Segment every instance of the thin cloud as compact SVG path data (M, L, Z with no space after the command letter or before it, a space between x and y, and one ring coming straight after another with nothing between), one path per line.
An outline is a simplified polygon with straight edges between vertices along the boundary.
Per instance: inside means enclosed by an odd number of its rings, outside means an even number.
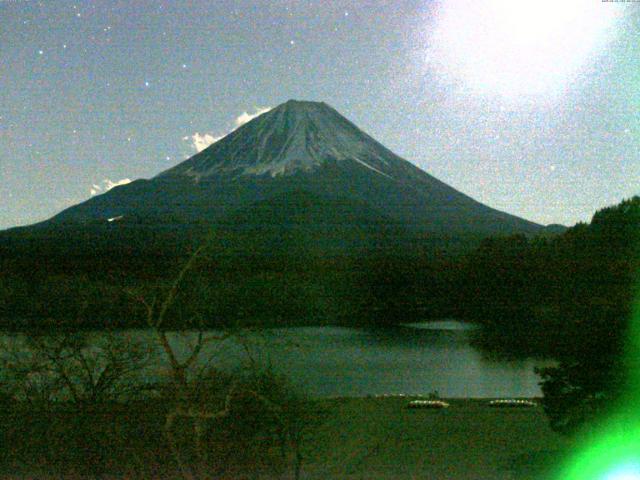
M200 152L221 139L226 135L219 136L215 136L211 134L207 133L201 134L197 132L194 135L188 136L183 137L183 140L191 142L191 146L196 152Z
M196 132L195 134L182 137L182 140L190 142L190 147L198 153L225 137L230 133L262 114L271 110L271 107L256 107L254 112L250 113L246 111L242 112L239 116L234 119L234 126L232 130L226 134L222 135L216 135L212 133L202 133Z
M115 187L131 183L131 179L125 178L114 182L109 179L105 179L98 184L92 184L90 191L91 197L108 191Z
M252 120L257 117L271 110L273 107L256 107L255 112L253 113L244 112L238 116L235 120L236 129Z

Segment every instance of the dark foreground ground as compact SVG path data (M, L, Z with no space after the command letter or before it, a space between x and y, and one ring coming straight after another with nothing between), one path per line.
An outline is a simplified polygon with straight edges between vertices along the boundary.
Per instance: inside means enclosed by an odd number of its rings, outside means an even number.
M317 455L307 464L305 478L393 479L397 478L442 480L449 479L539 479L552 477L549 469L567 446L567 441L549 429L546 418L541 408L489 408L487 400L450 400L450 408L441 410L409 409L405 408L408 399L396 398L337 400L333 407L333 413L319 431L316 439Z
M553 466L569 447L569 441L550 431L542 408L490 408L487 400L451 400L449 409L407 409L408 398L392 397L324 400L315 402L319 410L324 412L322 422L309 432L304 448L305 458L300 479L357 479L506 480L553 479ZM7 453L14 446L5 444L1 478L9 479L38 478L42 479L65 478L181 478L166 469L159 471L146 464L152 457L163 452L145 452L144 443L144 437L157 438L161 429L150 428L142 417L129 416L131 423L138 431L111 432L129 438L117 451L126 457L139 456L137 473L95 474L73 468L74 458L79 461L93 455L103 461L113 453L96 447L99 442L85 437L86 442L81 447L70 441L65 449L74 451L74 456L63 458L50 457L51 465L44 464L35 457L31 466ZM237 470L198 478L293 478L292 469L279 473L262 473ZM18 439L21 429L27 436L33 427L25 424L12 433ZM51 430L49 441L54 442L56 426L48 425ZM82 428L91 427L91 417L83 421ZM34 454L42 455L41 448L34 447ZM4 431L5 440L12 436Z

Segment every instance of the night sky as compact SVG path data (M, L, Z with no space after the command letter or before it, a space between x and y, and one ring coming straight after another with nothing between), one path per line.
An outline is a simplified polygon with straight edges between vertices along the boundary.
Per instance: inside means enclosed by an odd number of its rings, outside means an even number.
M595 210L640 192L640 3L575 0L307 1L303 0L243 1L66 1L0 0L0 228L33 223L127 180L150 177L179 162L262 111L292 98L327 102L390 149L445 182L484 203L537 222L571 224L589 219Z

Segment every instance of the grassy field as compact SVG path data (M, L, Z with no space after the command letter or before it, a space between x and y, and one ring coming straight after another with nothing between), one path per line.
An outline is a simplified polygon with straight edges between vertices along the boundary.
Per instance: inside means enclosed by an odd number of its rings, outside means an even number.
M315 479L327 478L346 479L428 479L434 480L457 479L491 480L498 479L545 479L551 477L550 469L568 446L568 441L550 430L542 408L489 408L487 400L451 400L449 409L406 409L409 398L384 398L341 399L325 402L328 413L326 420L310 440L308 458L302 478Z
M541 407L525 408L497 408L488 406L488 400L450 400L448 409L407 409L410 398L384 397L380 398L350 398L313 401L310 410L312 420L303 446L304 462L300 479L342 479L519 480L544 480L554 478L549 469L569 446L569 441L551 431ZM44 413L38 418L23 414L13 419L4 417L0 430L3 436L0 454L0 479L30 478L51 479L181 478L170 464L159 465L171 457L162 439L163 405L124 405L103 415L89 414L84 416ZM223 473L198 475L197 479L294 479L292 469L288 468L280 474L264 473L250 444L241 449L252 468ZM99 475L92 472L91 464L105 465ZM222 451L210 452L220 458ZM15 449L23 452L16 456Z

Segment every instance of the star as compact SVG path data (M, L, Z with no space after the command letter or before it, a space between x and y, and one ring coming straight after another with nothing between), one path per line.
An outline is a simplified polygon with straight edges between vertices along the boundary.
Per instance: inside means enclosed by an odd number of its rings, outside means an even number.
M44 51L43 53L43 50L39 50L38 53L39 55L43 55Z
M150 83L147 81L145 81L145 87L149 87Z
M187 68L187 65L186 64L182 64L182 68L185 69Z
M290 40L290 44L293 45L295 45L295 41L294 40Z

